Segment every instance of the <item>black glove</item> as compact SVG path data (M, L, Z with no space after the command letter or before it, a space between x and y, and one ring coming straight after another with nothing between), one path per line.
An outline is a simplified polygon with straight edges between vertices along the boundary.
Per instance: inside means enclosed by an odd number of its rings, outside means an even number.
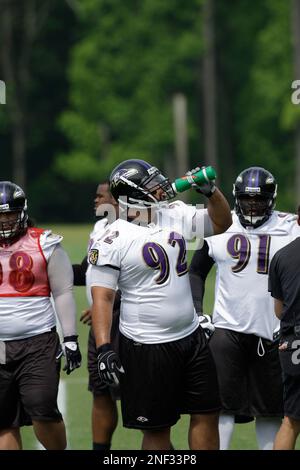
M68 375L75 369L80 367L82 358L78 342L78 338L77 334L72 336L64 337L63 347L66 363L63 369L67 374Z
M113 350L111 344L107 343L97 348L98 372L99 376L102 382L110 386L116 387L119 386L120 381L119 380L121 373L124 373L124 369L117 354Z
M199 317L199 323L202 328L204 331L206 339L209 341L213 334L215 330L215 326L213 325L211 316L207 314L200 314Z
M212 196L216 188L215 184L215 180L212 180L207 182L200 185L196 183L195 183L191 186L198 192L204 195L208 198ZM197 167L191 170L186 173L187 176L192 175L206 167L204 166L201 167Z

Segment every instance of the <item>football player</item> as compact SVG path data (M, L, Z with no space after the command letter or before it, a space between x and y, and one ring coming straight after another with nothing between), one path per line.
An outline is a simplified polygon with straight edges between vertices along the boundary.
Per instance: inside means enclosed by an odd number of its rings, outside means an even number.
M118 392L99 380L98 371L97 353L96 349L95 339L92 328L90 328L88 342L88 360L89 382L88 389L93 393L92 418L92 428L93 450L110 450L112 437L118 422L118 415L116 403L116 399L119 395ZM96 195L94 201L94 208L97 219L98 219L90 236L89 246L91 246L95 237L100 237L107 230L109 223L116 219L118 215L118 207L109 190L109 181L103 181L97 186ZM74 280L74 285L87 285L87 295L90 306L92 302L90 292L90 277L91 265L88 265L87 256L83 260L81 264L73 264ZM120 292L118 291L115 299L113 311L112 340L114 350L118 352L119 326ZM84 323L91 325L91 311L89 307L82 314L80 320Z
M13 182L1 181L0 186L0 449L18 450L22 448L20 426L32 423L37 438L45 448L63 450L66 446L66 434L62 416L57 406L57 401L60 367L60 359L62 355L59 338L56 329L56 316L50 297L52 293L56 312L60 322L64 338L63 345L66 362L65 369L68 374L81 365L81 357L76 330L76 313L72 290L73 282L72 268L68 257L60 244L62 236L52 234L50 230L34 228L28 218L26 197L23 190Z
M283 413L282 402L282 383L278 352L279 323L274 314L272 298L268 292L268 276L269 264L275 252L288 243L295 236L293 231L298 230L296 216L274 211L277 192L277 186L274 176L262 167L250 167L241 172L233 186L234 203L233 224L225 233L206 239L202 249L195 251L190 268L190 277L194 302L197 311L201 312L206 276L215 262L217 267L213 320L215 329L210 345L217 367L222 404L222 413L220 417L220 449L228 449L234 427L235 418L239 422L247 421L247 416L256 417L256 431L259 449L272 449L273 440L280 424Z
M143 449L159 450L170 449L170 429L177 421L182 413L190 414L189 445L191 449L217 449L219 444L218 424L219 398L215 366L193 305L187 267L185 238L201 237L223 232L232 222L228 203L213 181L197 188L208 197L208 210L195 208L179 201L167 203L175 195L171 184L156 167L142 160L127 160L117 166L112 172L110 179L111 193L119 203L120 218L111 225L105 234L95 241L89 252L89 261L92 265L91 274L91 290L93 299L92 318L98 354L98 367L100 378L110 385L121 383L121 399L123 422L125 427L143 430ZM117 285L122 293L120 320L120 353L116 354L111 345L112 308Z

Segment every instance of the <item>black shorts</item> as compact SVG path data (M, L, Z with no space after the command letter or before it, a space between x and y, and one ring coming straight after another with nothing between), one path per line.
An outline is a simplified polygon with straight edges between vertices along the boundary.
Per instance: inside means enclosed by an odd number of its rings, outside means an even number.
M288 350L278 352L282 368L283 388L284 410L284 415L297 420L300 420L300 360L299 337L294 337L290 336L281 339L281 343L288 340L292 345L293 341L297 341L294 349L289 348Z
M236 416L239 422L238 416L283 417L283 389L278 350L278 343L262 339L262 344L258 345L260 338L254 335L241 333L217 327L209 344L214 357L217 369L222 405L222 412ZM258 351L263 355L259 356Z
M61 421L62 417L57 406L57 399L60 369L60 360L56 362L56 356L59 346L59 338L56 332L47 332L27 339L8 341L5 342L6 352L6 364L0 364L0 429L5 429L13 427L18 427L31 424L31 420L42 421Z
M88 390L92 392L94 396L111 395L114 400L119 399L119 390L116 388L111 388L100 380L98 373L97 352L95 338L91 327L89 334L88 341L88 367L89 377ZM111 331L112 345L114 350L118 355L119 349L119 309L113 311L113 318Z
M143 344L135 342L120 334L120 356L125 372L121 377L121 398L123 425L128 428L147 429L160 429L174 425L179 419L181 414L198 414L217 413L220 408L220 403L215 365L204 335L203 331L200 326L194 333L180 340L161 344Z

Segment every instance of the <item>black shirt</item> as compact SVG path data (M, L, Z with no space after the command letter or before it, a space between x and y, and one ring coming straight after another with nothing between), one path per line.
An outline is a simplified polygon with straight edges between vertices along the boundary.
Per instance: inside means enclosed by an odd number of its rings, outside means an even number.
M74 264L72 265L74 277L74 286L85 286L86 284L86 273L88 266L87 256L82 260L81 264Z
M288 334L293 332L293 327L300 324L300 236L293 241L278 251L274 256L270 264L269 279L269 290L273 298L283 301L283 310L281 320L281 332L284 334Z

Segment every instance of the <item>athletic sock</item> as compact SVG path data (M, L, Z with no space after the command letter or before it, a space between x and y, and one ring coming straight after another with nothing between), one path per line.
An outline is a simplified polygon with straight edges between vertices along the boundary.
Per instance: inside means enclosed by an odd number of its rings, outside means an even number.
M97 450L106 451L110 450L111 446L111 443L107 444L105 444L93 442L93 450Z
M258 417L260 418L256 418L256 422L255 424L256 430L256 434L258 445L259 450L272 450L275 437L278 431L281 424L281 418L276 417L268 418Z
M228 450L230 445L231 440L234 428L234 416L230 415L222 414L219 418L219 424L220 446L220 450Z

